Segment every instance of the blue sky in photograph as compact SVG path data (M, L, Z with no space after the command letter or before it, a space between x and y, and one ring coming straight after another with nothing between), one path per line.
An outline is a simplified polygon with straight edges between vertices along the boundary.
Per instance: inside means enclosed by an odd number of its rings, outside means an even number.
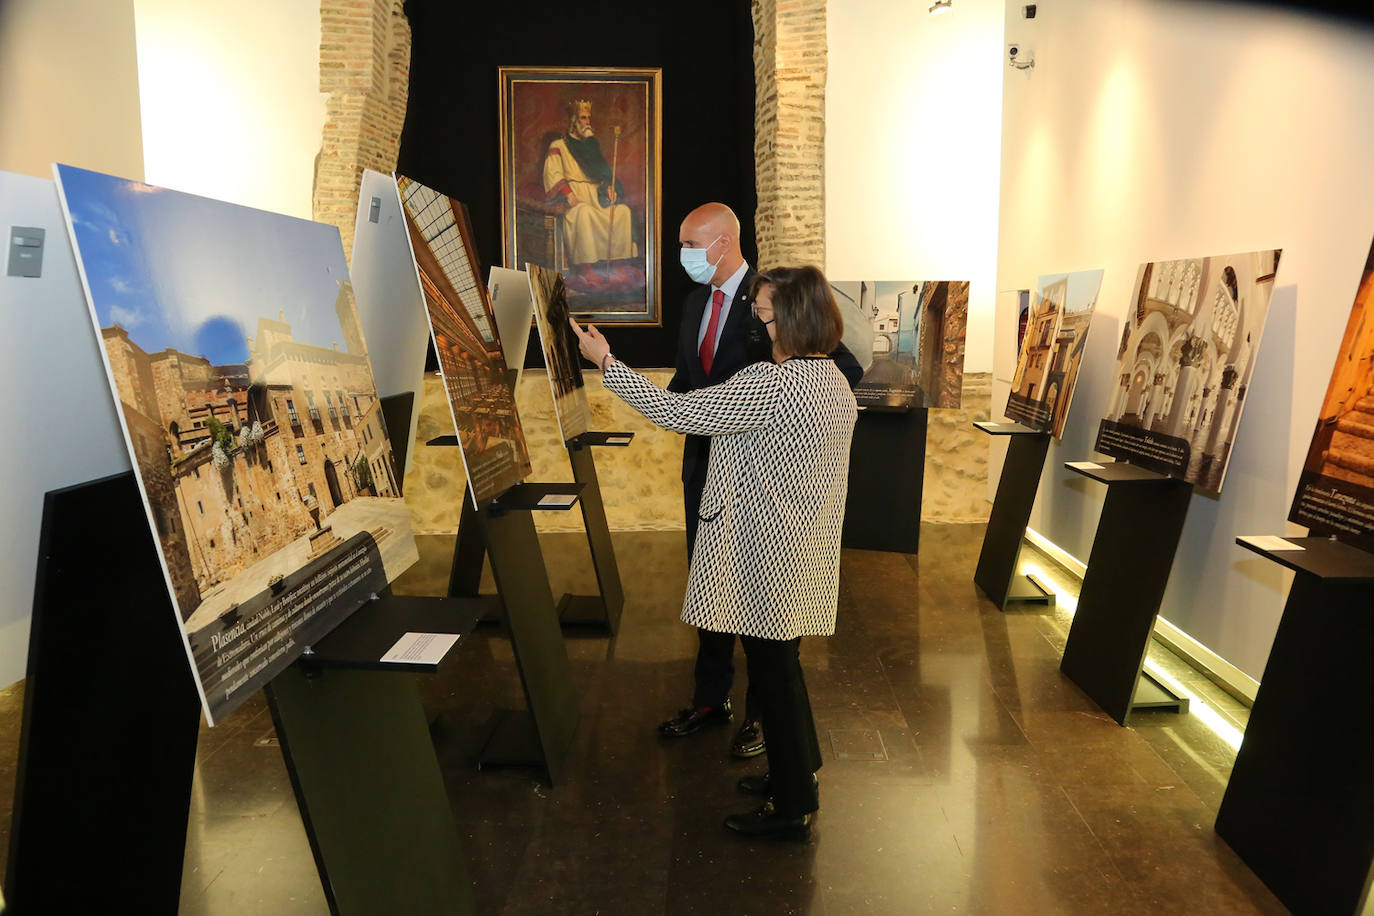
M245 337L256 336L259 317L275 319L283 312L296 341L325 347L346 345L334 306L340 282L349 279L337 229L326 225L151 186L59 164L58 174L99 324L103 328L119 323L143 350L153 353L170 347L207 358L215 364L243 363L249 358Z
M1091 270L1040 276L1037 282L1037 295L1050 285L1068 277L1065 307L1066 312L1072 313L1094 306L1099 290L1103 274L1103 269Z

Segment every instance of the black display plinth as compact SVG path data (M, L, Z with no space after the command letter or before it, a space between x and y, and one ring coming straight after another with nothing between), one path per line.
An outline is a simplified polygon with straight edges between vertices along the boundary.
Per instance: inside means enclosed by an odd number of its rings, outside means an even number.
M475 598L397 596L387 587L317 642L302 658L267 684L264 689L302 820L332 914L419 912L464 916L475 912L475 900L448 798L413 673L437 671L438 661L391 664L380 659L406 632L467 634L491 603ZM409 393L381 399L399 475L402 471L414 397Z
M1187 698L1176 697L1143 672L1143 662L1185 521L1193 485L1126 463L1068 462L1065 467L1109 486L1061 664L1061 670L1119 724L1125 725L1131 710L1140 708L1187 710Z
M618 630L624 603L623 588L614 551L592 451L593 447L627 447L635 434L628 432L587 432L566 443L575 480L583 485L580 500L589 547L598 583L599 595L564 594L557 605L558 616L563 625L604 626L614 635Z
M396 912L470 914L477 911L460 841L414 677L408 672L434 670L438 663L397 665L380 662L380 656L405 632L468 633L481 613L481 602L470 599L428 599L385 595L354 613L313 648L313 652L269 682L265 691L300 812L332 913L341 914Z
M1028 575L1016 576L1023 541L1033 506L1050 440L1050 434L1012 423L975 422L973 426L990 435L1010 437L1009 444L973 581L1004 611L1010 602L1034 602L1054 606L1054 593Z
M1374 643L1374 554L1325 538L1288 538L1303 550L1271 549L1240 539L1237 543L1296 572L1216 821L1216 831L1293 913L1356 914L1374 876L1374 733L1358 711L1369 686L1369 646Z
M846 508L842 536L843 547L914 554L918 553L928 412L925 408L897 411L867 408L859 412L852 440Z
M44 505L5 888L9 913L107 913L124 901L149 914L177 914L201 706L137 484L131 472L48 493Z
M526 699L526 710L499 710L478 758L478 766L535 766L544 770L551 784L561 781L579 716L577 697L571 682L568 659L531 510L569 511L585 489L585 483L519 483L479 509L473 505L470 488L465 492L448 587L449 596L479 597L480 583L484 559L489 556L499 596L481 620L505 622ZM457 446L457 437L450 435L427 440L429 446Z

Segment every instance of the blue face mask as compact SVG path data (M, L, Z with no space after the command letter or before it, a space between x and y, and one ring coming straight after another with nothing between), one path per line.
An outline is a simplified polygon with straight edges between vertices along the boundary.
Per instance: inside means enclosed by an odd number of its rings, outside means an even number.
M681 248L680 253L680 261L685 271L694 282L701 284L708 284L712 279L718 266L724 257L724 252L714 264L708 262L707 249L722 237L718 235L713 241L703 248Z

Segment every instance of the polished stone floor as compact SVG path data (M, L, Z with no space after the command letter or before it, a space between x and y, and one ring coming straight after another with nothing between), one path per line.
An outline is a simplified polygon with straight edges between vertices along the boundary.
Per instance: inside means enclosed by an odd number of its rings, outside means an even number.
M983 527L926 525L919 556L845 551L837 635L804 641L803 659L826 763L820 774L822 807L810 844L746 843L722 831L722 816L750 807L733 782L764 764L728 759L726 728L670 743L655 738L655 723L687 701L695 636L676 619L685 578L681 532L624 532L614 536L628 597L619 637L572 634L567 643L582 713L568 780L550 789L531 770L476 770L475 756L493 709L520 701L510 645L489 625L464 640L437 674L421 682L482 914L629 914L1282 913L1282 907L1211 829L1235 750L1225 736L1243 727L1245 710L1157 646L1151 656L1205 702L1194 714L1138 714L1129 729L1118 727L1057 672L1074 583L1039 564L1066 594L1056 610L997 611L970 582ZM219 727L201 733L181 910L189 914L319 914L327 911L265 705L259 694ZM581 535L543 537L554 592L595 588ZM7 830L22 687L0 692L0 827ZM421 562L397 587L413 593L436 592L445 577L452 538L421 538Z

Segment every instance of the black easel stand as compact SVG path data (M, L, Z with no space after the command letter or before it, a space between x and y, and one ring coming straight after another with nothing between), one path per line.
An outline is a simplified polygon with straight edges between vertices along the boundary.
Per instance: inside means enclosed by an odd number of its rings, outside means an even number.
M479 755L479 766L533 766L543 768L551 784L561 781L579 715L576 693L572 685L566 648L553 602L549 579L530 512L537 510L569 511L585 485L578 483L519 483L479 509L472 504L470 487L465 492L448 588L449 596L478 596L484 558L490 555L501 611L491 611L483 620L504 619L527 702L526 710L499 710L493 719L489 735ZM428 440L429 446L457 446L457 436L449 435ZM548 503L546 497L563 497Z
M1268 550L1238 538L1239 544L1296 572L1215 825L1217 832L1294 914L1355 914L1374 877L1374 734L1357 710L1369 687L1369 647L1374 640L1374 554L1325 538L1288 538L1303 550Z
M564 594L558 603L557 612L561 622L566 625L606 626L613 636L618 630L624 599L623 591L591 447L601 446L627 447L635 434L628 432L587 432L566 443L575 480L584 486L580 496L585 528L599 587L599 595L582 595Z
M379 659L406 632L467 634L486 608L482 600L399 596L387 593L357 611L313 647L312 653L270 681L265 691L302 818L331 911L337 914L398 912L474 914L475 903L461 845L413 673L436 671L438 662L394 664Z
M635 434L627 432L588 432L566 443L576 483L566 493L578 493L600 594L593 596L564 594L556 606L556 613L562 624L574 626L606 626L614 636L618 628L624 601L623 590L606 517L591 447L601 446L626 447ZM482 536L482 524L470 499L464 499L451 568L448 594L452 596L475 596L479 594L482 569L488 550ZM447 435L428 440L428 446L457 446L457 436ZM529 508L565 510L572 506L535 506ZM521 486L548 486L558 493L563 485L522 484ZM500 616L491 616L486 622L496 622Z
M144 913L177 913L201 707L133 472L128 472L49 493L45 496L5 889L8 912L15 914L109 912L120 900Z
M1109 486L1061 664L1061 671L1120 724L1125 725L1131 711L1146 708L1187 712L1187 699L1173 695L1142 671L1145 655L1185 521L1193 485L1123 462L1087 467L1087 462L1066 463L1068 468Z
M543 767L551 784L561 781L579 716L577 696L572 684L568 660L531 511L539 509L571 509L571 502L553 506L544 502L546 496L577 496L583 485L523 483L513 487L475 513L480 536L491 559L494 578L505 609L505 620L527 703L525 711L501 710L493 720L492 730L479 756L479 767L510 765Z
M380 658L407 632L468 634L492 602L470 598L396 596L388 589L352 614L264 688L305 829L332 914L364 914L395 911L459 914L475 913L475 903L460 841L413 674L436 671L439 662L394 664ZM409 393L381 399L398 471L403 471L414 395Z
M990 435L1011 437L973 581L1004 611L1010 602L1035 602L1054 607L1054 593L1029 575L1016 576L1022 545L1037 491L1050 439L1049 433L1035 430L1015 423L975 422L974 426Z
M918 553L927 426L927 409L891 410L869 407L859 412L851 447L848 492L842 536L843 547L914 554Z

